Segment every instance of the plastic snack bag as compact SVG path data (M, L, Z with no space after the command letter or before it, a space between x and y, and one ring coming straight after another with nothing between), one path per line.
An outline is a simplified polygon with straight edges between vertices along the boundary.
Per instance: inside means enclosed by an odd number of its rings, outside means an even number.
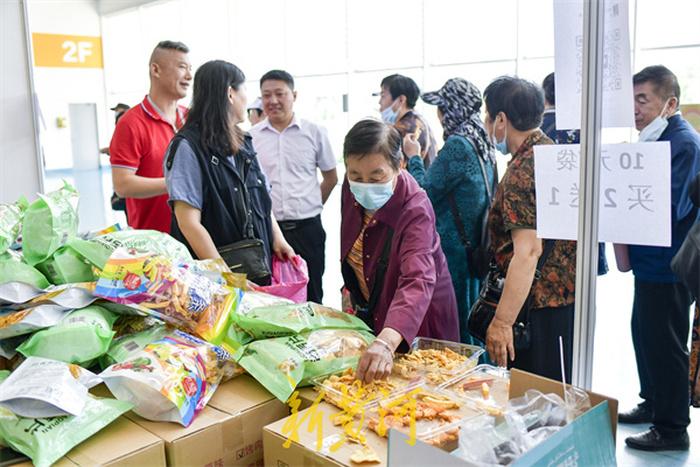
M22 231L22 241L25 260L31 265L35 265L47 259L70 238L76 236L78 227L78 219L77 208L79 195L75 188L64 181L64 186L58 190L44 194L39 194L39 198L30 205L25 213Z
M375 337L367 331L325 329L298 335L255 341L239 349L235 356L240 365L281 401L287 401L297 386L308 385L313 378L355 367L361 355Z
M104 369L116 363L124 362L132 356L141 351L148 345L161 339L168 333L166 326L161 322L156 322L149 326L145 325L148 320L154 318L141 318L145 328L138 331L123 334L113 340L112 344L106 353L100 359L100 366Z
M149 420L174 422L189 426L197 414L203 409L227 371L233 367L231 356L222 350L197 338L176 330L147 345L124 361L110 366L100 374L110 390L118 399L132 402L136 413Z
M108 261L100 275L94 295L121 304L135 305L142 310L188 332L198 335L204 339L214 341L223 339L231 310L235 307L240 296L240 291L233 291L201 274L188 264L174 264L167 257L145 253L131 253L121 248L115 251Z
M14 244L20 231L22 220L28 204L26 198L20 198L20 200L13 204L0 204L0 253L4 252Z
M66 313L65 308L57 305L41 305L18 311L13 310L0 312L0 339L5 339L29 333L58 324L62 320Z
M233 314L247 315L254 309L267 306L278 305L285 305L294 304L291 300L261 292L253 291L245 291L242 296L237 307L233 311L231 315L226 333L222 340L221 345L229 352L234 353L243 345L250 343L255 338L241 328L235 321Z
M79 367L52 360L36 357L28 357L0 386L0 405L21 417L36 418L44 418L68 415L81 415L87 399L87 389L100 381L94 375Z
M95 277L94 268L101 269L109 258L111 252L104 245L75 238L68 241L66 245L60 248L49 258L35 266L54 284L63 284L94 281Z
M191 254L183 244L179 242L169 235L158 231L150 230L122 230L95 237L91 241L104 247L112 252L119 248L162 255L170 258L176 262L189 262L193 261Z
M89 438L107 426L132 408L130 403L111 399L99 399L88 395L82 413L78 416L64 416L53 418L19 418L5 409L0 409L0 436L4 439L6 444L30 458L36 467L48 467L57 461L77 445Z
M241 329L256 339L275 337L298 334L302 332L320 329L340 329L371 330L360 318L320 305L310 302L302 304L278 305L251 309L247 314L233 313L232 319Z
M18 282L23 284L27 284L31 286L35 289L45 289L50 285L46 277L37 269L25 263L11 260L0 260L0 284L6 284Z
M32 356L50 358L68 363L73 363L88 366L97 358L107 352L112 341L114 334L112 327L118 316L99 306L92 305L85 308L73 311L66 315L58 325L35 333L31 338L18 347L18 351L27 357Z

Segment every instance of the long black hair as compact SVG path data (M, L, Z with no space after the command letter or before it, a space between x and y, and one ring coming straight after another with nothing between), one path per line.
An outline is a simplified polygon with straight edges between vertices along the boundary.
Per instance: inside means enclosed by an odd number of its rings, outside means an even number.
M236 92L245 81L245 75L240 69L231 63L221 60L212 60L202 65L197 69L194 79L194 85L192 101L183 130L196 127L201 136L201 144L207 149L224 157L238 152L242 144L243 138L243 133L238 126L233 127L233 134L230 129L229 114L228 90L231 86Z

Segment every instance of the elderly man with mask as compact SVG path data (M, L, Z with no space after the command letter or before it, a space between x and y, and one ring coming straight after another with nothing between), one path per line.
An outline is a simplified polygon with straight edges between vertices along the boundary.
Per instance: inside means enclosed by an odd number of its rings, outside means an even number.
M626 443L631 448L652 451L690 449L687 428L690 422L688 377L689 361L687 344L689 333L689 313L692 299L688 290L671 270L671 262L698 217L698 208L693 205L689 195L691 182L700 169L700 136L679 113L680 89L676 76L663 65L648 67L634 75L635 120L640 142L669 141L671 150L671 199L672 242L671 247L629 246L629 263L635 277L635 286L632 319L632 333L640 384L640 395L643 401L631 411L619 414L620 423L652 423L650 430L627 438Z

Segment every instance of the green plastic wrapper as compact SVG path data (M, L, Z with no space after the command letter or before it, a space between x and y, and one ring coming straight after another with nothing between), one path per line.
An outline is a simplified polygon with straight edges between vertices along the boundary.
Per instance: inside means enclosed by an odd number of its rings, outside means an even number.
M29 206L24 216L22 231L22 241L25 260L31 265L35 265L47 259L71 238L77 235L78 223L77 205L79 196L76 189L64 181L64 185L61 189L44 194L39 194L39 198Z
M158 231L150 230L124 230L110 233L96 237L91 241L107 248L110 254L118 248L134 249L143 252L148 252L168 257L175 262L190 262L194 260L187 248L182 244L169 235ZM103 265L98 268L103 269Z
M51 418L19 418L8 410L0 408L0 435L8 446L32 459L33 464L37 467L47 467L54 463L66 454L74 447L97 433L133 407L130 403L113 399L100 399L89 396L83 411L79 416L63 416Z
M36 266L46 277L50 282L56 285L83 282L90 282L96 280L93 268L102 269L111 253L104 245L97 243L76 238L68 240L65 246L61 247L49 258Z
M28 205L26 198L22 198L14 204L0 204L0 253L4 252L14 244L20 231L23 217Z
M149 344L157 341L161 339L169 332L163 323L157 323L139 332L125 334L115 338L108 350L99 360L100 366L104 369L116 363L122 363L145 348ZM145 322L151 318L140 318Z
M360 356L374 339L372 334L365 331L342 329L324 329L296 335L256 341L241 347L234 357L242 367L271 393L281 401L286 402L297 387L311 384L312 379L318 377L356 367Z
M112 327L118 316L99 306L92 305L81 309L70 312L58 325L39 331L17 348L17 351L27 357L33 356L47 358L64 362L88 366L96 359L108 351L114 335Z
M355 316L311 302L300 304L276 305L251 309L247 314L234 313L231 320L243 331L255 339L260 339L298 334L302 332L320 329L341 329L370 330L368 326L360 319Z
M0 260L0 284L4 284L14 282L18 282L31 285L39 289L46 289L50 284L46 277L39 271L35 268L27 264L10 259L5 260Z

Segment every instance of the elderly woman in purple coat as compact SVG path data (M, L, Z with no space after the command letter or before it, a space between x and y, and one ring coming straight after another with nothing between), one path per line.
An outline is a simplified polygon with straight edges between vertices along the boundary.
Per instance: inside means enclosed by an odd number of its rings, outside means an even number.
M376 120L361 120L349 131L344 142L344 156L346 176L342 191L341 256L343 279L355 313L373 329L377 337L361 358L357 370L357 378L367 382L385 377L391 372L394 352L398 349L406 350L415 337L419 336L459 342L459 325L456 301L450 276L435 225L435 215L427 195L407 172L401 170L401 137L394 128Z

